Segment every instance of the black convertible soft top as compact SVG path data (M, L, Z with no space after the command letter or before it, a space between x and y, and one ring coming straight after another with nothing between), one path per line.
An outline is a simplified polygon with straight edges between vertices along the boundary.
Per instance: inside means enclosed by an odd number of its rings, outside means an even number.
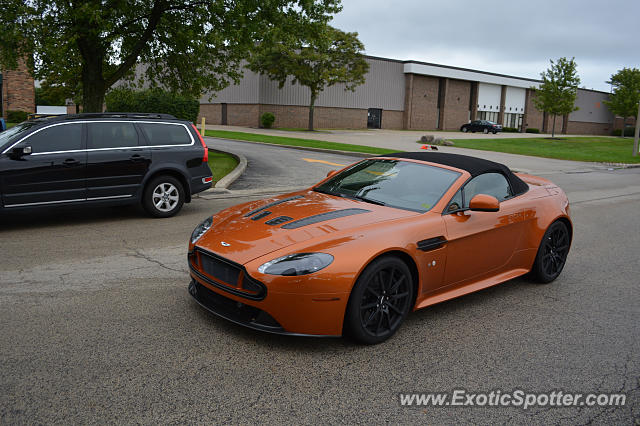
M503 174L508 180L515 195L519 195L526 192L529 188L527 184L514 174L509 168L502 164L479 158L464 155L447 153L421 152L398 152L396 153L381 155L381 157L389 157L405 159L410 159L435 163L449 166L464 170L470 173L472 177L486 173L494 172Z

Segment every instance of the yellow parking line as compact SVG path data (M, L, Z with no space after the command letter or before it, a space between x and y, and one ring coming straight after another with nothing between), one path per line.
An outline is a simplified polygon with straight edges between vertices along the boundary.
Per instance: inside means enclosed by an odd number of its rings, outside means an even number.
M329 165L334 166L344 167L347 165L335 163L322 160L306 158L302 158L302 160L313 163L320 163Z

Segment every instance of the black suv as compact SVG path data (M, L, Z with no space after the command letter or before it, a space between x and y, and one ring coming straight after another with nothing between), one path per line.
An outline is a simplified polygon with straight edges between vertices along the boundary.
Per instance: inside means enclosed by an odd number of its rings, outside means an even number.
M27 121L0 133L0 179L1 211L11 211L26 208L61 205L107 204L111 205L141 203L148 213L156 217L167 217L175 215L185 202L191 202L191 195L209 189L212 184L212 174L208 164L208 151L201 136L193 124L165 114L99 113L39 118Z
M480 131L486 134L490 132L494 134L502 131L502 126L496 123L486 120L475 120L461 126L460 130L463 132L473 132Z

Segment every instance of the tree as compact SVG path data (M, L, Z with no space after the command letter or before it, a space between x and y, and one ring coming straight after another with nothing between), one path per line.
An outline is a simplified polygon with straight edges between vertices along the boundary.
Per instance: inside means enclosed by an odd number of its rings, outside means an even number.
M611 112L623 118L623 123L622 136L625 137L624 124L628 117L636 117L637 121L638 104L640 101L640 69L634 68L624 68L611 76L611 80L607 82L613 86L613 90L609 101L604 101ZM634 151L637 152L637 146Z
M215 91L220 90L241 76L240 64L248 55L251 49L274 24L303 19L324 22L340 10L339 0L3 0L0 12L0 47L0 65L7 69L15 68L17 57L29 57L36 78L67 87L82 98L84 112L101 112L106 91L121 79L142 82L153 87L159 86L185 95L198 96L205 90Z
M52 85L46 82L43 82L40 87L35 87L35 99L36 105L49 106L61 106L66 105L66 100L74 97L71 90L63 86L57 85Z
M533 88L536 92L536 96L533 100L535 106L539 110L553 115L552 139L555 135L556 116L568 114L579 109L575 105L578 87L580 83L580 79L577 74L577 65L573 57L570 61L564 57L557 60L557 62L550 60L551 66L545 71L541 73L542 83L539 88Z
M345 90L354 91L357 86L364 83L369 66L362 54L364 47L357 37L357 33L344 32L321 22L312 23L296 22L294 28L287 26L273 29L251 59L249 65L250 69L268 76L279 83L281 89L287 81L307 87L310 91L308 130L312 131L314 127L313 119L315 103L319 94L327 87L340 83L345 84Z

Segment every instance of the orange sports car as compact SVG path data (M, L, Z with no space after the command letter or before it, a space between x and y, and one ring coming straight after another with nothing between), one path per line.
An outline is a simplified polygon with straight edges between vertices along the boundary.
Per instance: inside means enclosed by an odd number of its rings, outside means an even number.
M189 292L201 306L217 315L244 326L268 332L295 335L336 336L346 334L360 342L370 344L382 342L394 334L410 311L489 287L528 273L541 283L551 282L561 273L570 248L572 233L568 199L561 189L546 179L513 172L502 164L472 157L445 153L406 152L367 158L330 175L312 188L261 201L255 201L229 208L209 217L196 227L190 239L188 256L191 278Z

